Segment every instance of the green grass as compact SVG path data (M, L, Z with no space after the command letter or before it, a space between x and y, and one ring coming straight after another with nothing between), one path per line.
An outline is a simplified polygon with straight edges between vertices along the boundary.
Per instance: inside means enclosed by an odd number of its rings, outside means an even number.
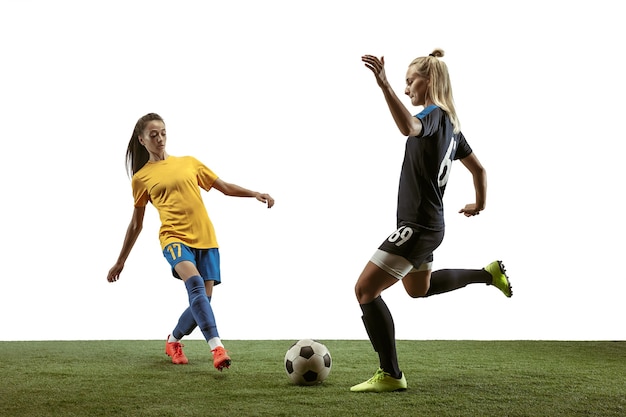
M381 394L350 393L349 387L370 377L377 367L377 359L368 341L324 341L333 356L333 367L327 380L320 386L300 387L291 385L283 368L283 356L293 341L227 341L226 345L233 359L233 367L221 373L213 369L207 345L201 340L185 341L185 351L190 360L189 365L172 365L164 354L162 341L94 341L0 342L1 365L0 416L12 417L31 416L212 416L399 416L626 416L626 342L488 341L397 341L400 364L407 377L409 389L404 392Z

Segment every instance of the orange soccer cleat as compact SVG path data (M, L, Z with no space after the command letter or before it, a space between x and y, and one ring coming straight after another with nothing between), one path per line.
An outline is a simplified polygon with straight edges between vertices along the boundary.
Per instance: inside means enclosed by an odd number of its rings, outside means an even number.
M168 342L166 339L165 353L172 358L172 363L177 364L187 364L188 360L183 351L182 348L184 345L179 342Z
M224 348L219 346L212 350L214 367L221 372L224 368L229 368L231 364L231 359Z

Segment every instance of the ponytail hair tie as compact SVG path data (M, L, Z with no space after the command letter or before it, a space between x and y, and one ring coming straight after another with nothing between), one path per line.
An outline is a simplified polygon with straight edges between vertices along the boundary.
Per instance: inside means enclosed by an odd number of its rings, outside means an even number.
M428 56L435 57L435 55L431 53L432 54L428 54L430 55Z

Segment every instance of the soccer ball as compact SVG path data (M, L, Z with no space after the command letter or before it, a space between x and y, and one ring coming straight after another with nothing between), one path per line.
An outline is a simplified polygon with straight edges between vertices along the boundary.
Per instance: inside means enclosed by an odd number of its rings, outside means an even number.
M332 359L330 353L325 345L317 341L309 339L302 339L292 345L286 353L284 362L287 374L292 383L299 385L314 385L322 383L330 373L332 363Z

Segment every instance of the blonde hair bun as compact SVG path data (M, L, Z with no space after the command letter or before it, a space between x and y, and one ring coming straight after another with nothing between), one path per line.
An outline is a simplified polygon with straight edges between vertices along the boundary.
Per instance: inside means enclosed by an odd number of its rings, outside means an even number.
M437 48L433 50L433 52L428 56L433 56L439 58L443 57L444 56L444 52L443 49L439 48Z

